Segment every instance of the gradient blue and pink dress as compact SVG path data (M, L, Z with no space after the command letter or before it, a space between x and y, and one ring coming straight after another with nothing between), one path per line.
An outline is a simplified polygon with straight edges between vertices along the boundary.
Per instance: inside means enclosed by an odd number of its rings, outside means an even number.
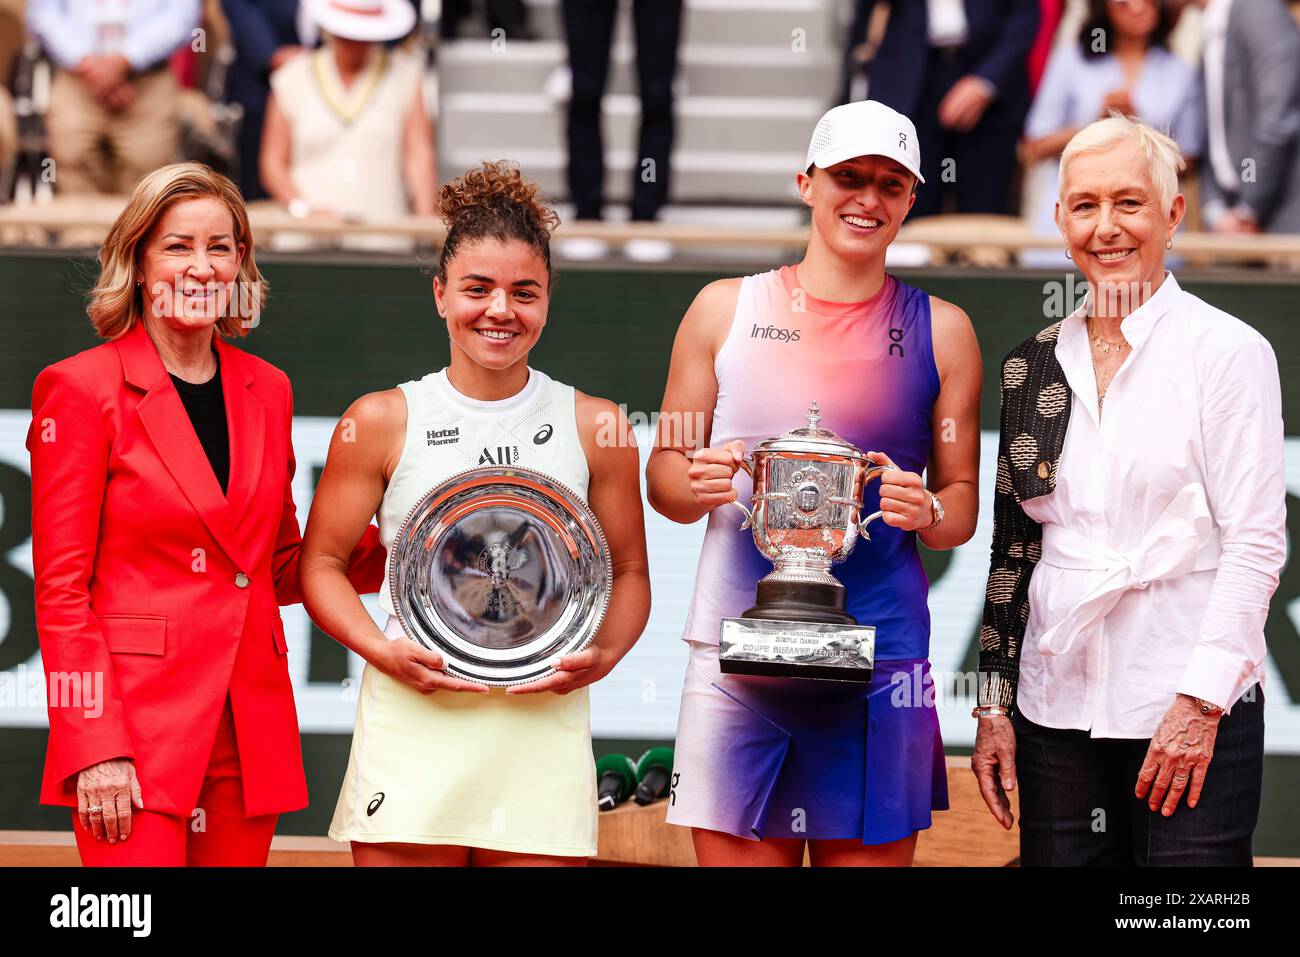
M721 618L738 616L754 604L757 582L773 568L759 552L737 509L724 507L710 513L684 636L691 648L679 719L668 822L751 838L856 839L870 845L894 841L931 825L931 812L948 808L945 764L928 658L930 629L926 579L914 534L877 522L833 572L846 588L846 609L860 624L876 626L875 669L870 684L725 675L717 667ZM932 349L928 295L888 275L880 292L866 302L840 303L817 300L800 287L794 265L743 279L733 323L714 364L719 387L709 445L743 440L747 448L805 423L810 401L820 403L823 424L865 451L884 451L903 470L923 472L931 451L933 407L941 389ZM879 482L871 482L864 496L865 515L878 509ZM742 503L752 495L751 479L741 470L735 482Z

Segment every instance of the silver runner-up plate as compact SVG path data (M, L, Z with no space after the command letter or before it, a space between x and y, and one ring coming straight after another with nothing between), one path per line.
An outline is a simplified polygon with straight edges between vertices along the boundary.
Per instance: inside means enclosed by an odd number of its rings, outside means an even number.
M424 495L406 517L390 549L389 581L394 608L407 636L443 656L448 674L491 686L508 686L537 680L553 673L552 660L580 650L591 642L605 617L612 584L612 568L607 541L593 512L573 491L547 475L528 468L478 468L456 474Z
M719 663L721 673L761 676L815 678L825 680L870 682L873 667L875 627L800 621L736 618L722 618Z

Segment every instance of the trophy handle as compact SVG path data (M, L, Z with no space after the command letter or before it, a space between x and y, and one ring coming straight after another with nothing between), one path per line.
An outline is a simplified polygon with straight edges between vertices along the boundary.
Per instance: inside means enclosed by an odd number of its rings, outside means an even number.
M870 541L871 537L867 529L868 524L873 521L882 517L883 511L876 511L858 523L858 534L866 541Z
M753 527L753 514L751 510L738 501L727 503L739 509L745 514L745 519L740 528L740 530L748 529Z
M729 504L739 508L746 517L739 530L743 530L753 528L754 520L754 515L753 511L742 504L738 500L727 504ZM739 464L741 468L753 478L753 468L754 460L752 455L747 454L743 456Z
M876 511L860 521L857 526L859 535L866 541L871 541L871 536L867 529L870 522L883 517L883 511ZM882 465L876 465L867 469L863 485L878 477L883 473L894 468L894 466Z

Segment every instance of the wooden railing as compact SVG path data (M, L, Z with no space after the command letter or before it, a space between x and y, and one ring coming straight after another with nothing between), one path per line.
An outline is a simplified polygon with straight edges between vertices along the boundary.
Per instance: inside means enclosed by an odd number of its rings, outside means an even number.
M900 231L897 242L928 248L935 263L959 257L965 261L1007 263L1015 253L1036 248L1064 252L1059 237L1037 235L1020 219L1005 216L947 215L906 223ZM125 202L122 197L60 197L44 205L0 206L0 245L98 245ZM767 248L802 248L807 242L808 228L735 228L694 224L610 222L571 222L560 225L555 238L598 238L614 244L652 236L689 250ZM445 238L445 226L437 218L412 216L389 221L348 222L293 218L273 203L259 202L248 206L255 239L262 249L281 233L307 238L327 248L349 237L391 236L437 247ZM1193 265L1257 263L1289 270L1300 270L1300 235L1225 236L1211 233L1183 232L1175 240L1174 253ZM1002 254L989 259L989 252Z

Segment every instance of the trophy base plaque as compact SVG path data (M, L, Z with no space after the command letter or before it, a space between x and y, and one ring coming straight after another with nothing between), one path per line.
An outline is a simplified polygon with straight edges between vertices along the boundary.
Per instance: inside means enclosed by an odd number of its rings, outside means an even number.
M722 673L771 677L788 677L857 682L870 682L873 668L875 627L844 623L754 618L722 618L719 664Z

